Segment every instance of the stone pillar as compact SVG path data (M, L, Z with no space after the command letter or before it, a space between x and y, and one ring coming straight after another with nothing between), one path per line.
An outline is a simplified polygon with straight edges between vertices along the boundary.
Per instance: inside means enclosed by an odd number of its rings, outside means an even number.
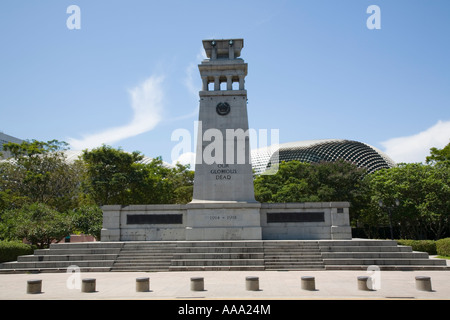
M82 279L82 283L81 292L89 293L97 291L96 290L96 279L90 278L85 278L87 279Z
M239 76L239 90L245 90L245 77L243 76Z
M208 77L204 76L203 78L202 76L202 89L203 91L207 91L209 90L208 85L209 84L208 81Z
M367 291L371 291L371 290L368 286L369 277L367 276L360 276L356 278L358 279L357 280L358 290Z
M301 277L301 288L304 290L315 291L315 278L311 276L303 276L305 277Z
M229 59L233 59L235 58L234 55L234 48L233 44L234 44L233 40L230 40L229 43Z
M422 276L417 276L416 275L415 280L416 289L422 291L432 291L431 280L431 278L430 277Z
M42 280L37 280L28 280L27 283L27 294L37 294L42 292Z
M249 291L259 291L259 278L257 277L252 276L248 276L247 278L246 276L246 290Z
M232 90L232 76L230 75L225 76L227 77L227 90Z
M216 91L220 91L220 81L219 76L215 76L214 79L214 90Z
M216 45L213 45L212 47L211 56L211 60L216 60L217 58L217 49Z
M148 292L150 287L149 278L147 277L139 277L141 278L136 278L136 292Z
M193 277L191 278L190 287L191 291L204 291L204 278L202 277Z

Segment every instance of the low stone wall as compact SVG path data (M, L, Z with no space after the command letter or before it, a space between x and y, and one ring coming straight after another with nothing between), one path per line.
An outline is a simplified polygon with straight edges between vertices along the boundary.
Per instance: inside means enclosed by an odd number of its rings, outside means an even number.
M315 202L313 203L263 203L250 210L259 210L260 220L260 225L255 225L253 219L251 224L245 223L239 228L239 221L245 222L246 220L239 217L234 220L226 221L226 219L239 215L239 210L233 208L233 215L221 213L220 208L214 208L219 204L211 205L203 205L208 212L197 212L199 204L175 205L134 205L126 206L114 205L102 206L103 218L102 241L174 241L195 240L226 240L223 235L231 234L229 240L255 240L255 233L244 232L246 228L261 229L261 240L288 240L351 239L351 228L349 224L349 202ZM216 221L208 218L214 217L221 220L225 220L221 229L230 227L230 233L222 232L218 238L214 239L214 233L205 237L205 231L209 228L217 233L220 229L214 230ZM200 238L194 239L195 225L199 230ZM235 234L241 229L242 238ZM246 206L252 207L256 205L248 204L243 207L247 210ZM195 222L196 218L202 221ZM206 225L211 221L211 226ZM240 214L245 214L245 210Z
M101 241L168 241L185 240L186 236L186 210L185 205L132 205L128 206L112 205L102 206L103 214L103 228L101 232Z
M349 222L349 202L312 202L310 203L263 203L260 210L261 216L262 238L265 240L311 240L334 239L351 239L351 228Z

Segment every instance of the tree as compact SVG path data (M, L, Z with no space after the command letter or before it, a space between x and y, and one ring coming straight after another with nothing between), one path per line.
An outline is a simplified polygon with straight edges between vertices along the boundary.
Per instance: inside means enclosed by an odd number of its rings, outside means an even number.
M91 235L100 241L103 218L102 210L98 206L94 205L83 205L73 210L70 215L72 220L72 232L77 233L81 233Z
M311 197L312 193L309 187L309 181L311 169L311 164L297 161L280 162L277 173L270 175L260 175L256 177L254 181L255 197L257 201L270 203L283 202L296 202L317 201Z
M371 192L371 203L366 211L362 220L370 221L373 223L386 224L386 213L377 205L380 200L388 207L392 207L392 223L400 229L400 237L414 239L440 238L449 231L450 199L450 173L448 169L437 165L427 165L419 163L404 163L390 169L379 170L367 177ZM399 200L400 206L394 207L395 199Z
M129 195L133 184L141 175L134 164L144 158L139 152L128 153L105 145L90 151L84 150L82 157L86 166L87 174L85 182L85 186L86 190L97 204L101 205L112 204L129 204Z
M23 205L37 202L46 204L56 209L61 212L65 211L76 206L80 192L80 185L83 169L78 162L68 163L64 152L67 148L67 143L54 140L45 142L35 140L31 141L25 141L20 144L14 143L8 143L4 145L5 150L10 151L12 155L10 161L0 163L0 204L4 209L10 207L19 208Z
M314 185L313 189L320 201L345 201L350 202L351 206L350 211L350 217L351 221L355 221L358 217L362 209L365 208L369 198L369 187L364 179L367 174L366 168L358 168L355 164L342 160L338 160L333 162L323 162L312 165L313 171L312 185Z
M433 169L426 185L427 187L425 199L424 203L420 206L420 210L429 217L431 230L435 234L436 240L450 235L450 142L443 149L431 148L430 151L430 155L426 159L426 163L432 166Z
M182 165L178 163L172 170L171 178L173 187L174 199L173 203L182 204L188 203L192 201L193 193L194 171L190 170L190 165Z
M440 163L443 164L450 165L450 141L443 149L439 149L434 147L430 149L430 156L426 156L426 163L429 164L436 164Z
M86 191L97 205L116 204L128 205L133 204L160 204L183 203L189 202L192 198L193 174L188 167L179 164L172 168L164 163L161 158L156 158L148 163L142 163L143 156L138 152L129 153L105 145L90 151L84 150L83 155L87 174L84 186Z
M53 241L61 239L70 234L71 228L71 220L67 214L63 214L42 203L25 204L22 208L8 210L3 213L2 217L1 230L4 237L9 240L20 239L26 239L39 248L44 248L49 246Z

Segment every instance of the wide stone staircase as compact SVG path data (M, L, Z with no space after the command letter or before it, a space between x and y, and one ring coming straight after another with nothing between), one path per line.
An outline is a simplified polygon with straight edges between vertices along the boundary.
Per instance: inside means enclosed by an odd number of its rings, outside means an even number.
M265 270L306 270L325 269L318 241L265 241L264 248Z
M123 243L116 243L87 242L83 243L71 243L51 244L49 249L39 249L35 250L33 255L27 255L19 256L17 261L0 263L0 273L9 273L16 272L20 273L31 272L65 272L69 266L76 266L81 271L89 272L90 271L94 272L110 271L110 270L121 250Z
M421 252L413 251L411 247L398 245L396 241L392 240L378 240L354 239L352 240L337 240L333 241L323 240L319 241L319 245L324 265L327 270L344 270L365 269L369 266L377 266L382 270L421 270L425 269L432 270L450 270L445 259L430 259L427 252Z
M180 244L174 254L173 259L169 268L170 271L227 271L250 270L264 270L264 251L263 242L259 241L208 241L206 242L187 242Z
M164 241L142 242L96 242L52 244L49 249L36 249L33 255L19 256L15 262L0 263L0 273L47 272L65 272L70 266L78 268L83 272L124 271L223 271L246 270L345 270L366 269L373 264L383 270L450 270L444 259L430 259L427 253L412 251L411 247L398 245L395 241L379 240L353 239L353 240L277 240L249 241Z
M220 270L264 270L264 256L262 242L240 241L211 241L187 242L181 241L179 242L125 242L116 260L112 266L111 271L183 271Z

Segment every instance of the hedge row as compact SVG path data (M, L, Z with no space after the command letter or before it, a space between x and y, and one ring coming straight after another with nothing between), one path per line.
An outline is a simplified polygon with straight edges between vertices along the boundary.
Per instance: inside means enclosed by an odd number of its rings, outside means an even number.
M450 238L444 238L446 239L441 239L437 241L436 242L437 254L443 256L449 256L450 258Z
M450 256L450 238L445 238L437 241L431 240L397 240L398 245L411 246L413 251L417 251L426 252L430 255Z
M32 246L30 245L19 242L11 241L0 241L0 262L16 261L18 256L22 255L26 255L33 254L34 250Z
M435 255L437 254L436 245L436 241L432 240L397 240L398 245L411 246L413 251L417 251L426 252L430 255Z

